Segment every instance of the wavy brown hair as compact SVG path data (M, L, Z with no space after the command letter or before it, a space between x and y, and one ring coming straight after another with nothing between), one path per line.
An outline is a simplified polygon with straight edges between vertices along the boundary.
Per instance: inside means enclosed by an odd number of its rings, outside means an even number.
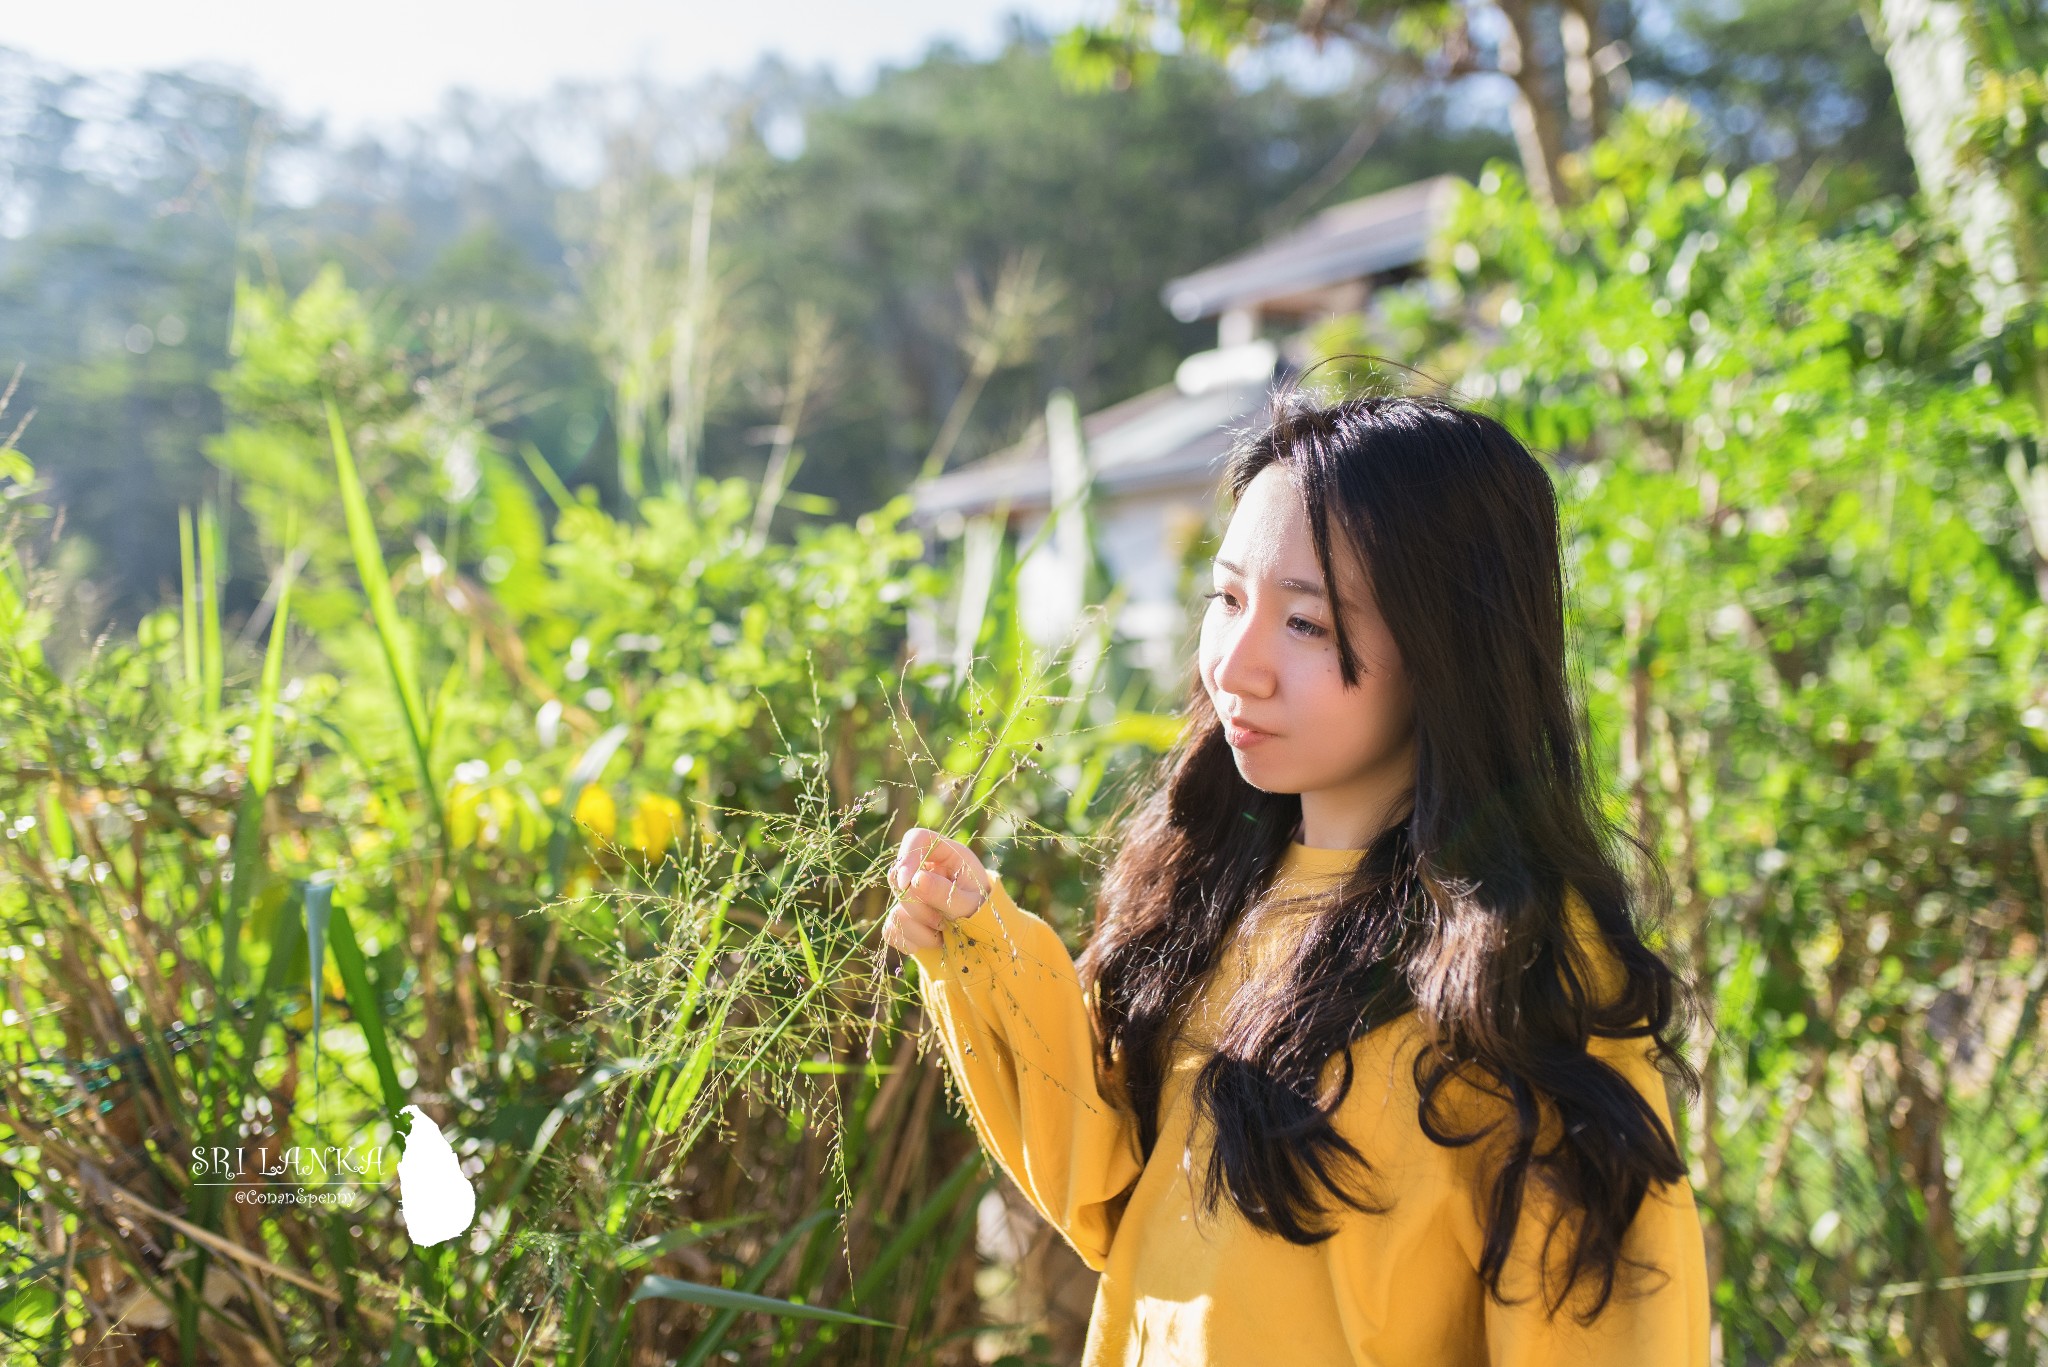
M1334 896L1310 916L1279 977L1237 1005L1192 1088L1193 1104L1214 1135L1203 1191L1209 1210L1226 1196L1253 1226L1303 1245L1329 1237L1332 1204L1376 1212L1368 1159L1332 1123L1351 1083L1350 1045L1372 1029L1415 1011L1427 1042L1414 1061L1420 1128L1439 1146L1494 1142L1479 1274L1496 1300L1532 1183L1557 1198L1543 1248L1564 1237L1563 1280L1544 1291L1552 1314L1581 1286L1591 1291L1580 1319L1593 1319L1614 1295L1625 1233L1653 1184L1679 1181L1687 1171L1673 1138L1643 1094L1587 1048L1594 1037L1653 1039L1660 1064L1691 1088L1696 1080L1673 1042L1682 995L1671 968L1639 938L1635 913L1660 914L1669 897L1653 856L1606 820L1589 774L1591 747L1568 648L1557 500L1545 469L1499 421L1438 398L1380 395L1320 407L1296 389L1276 395L1269 425L1234 448L1227 473L1234 501L1268 465L1281 464L1304 499L1332 610L1344 683L1355 686L1361 668L1335 595L1332 546L1341 536L1359 557L1404 663L1415 700L1416 781L1407 810L1373 841ZM1148 1157L1156 1143L1167 1056L1184 1011L1241 915L1270 887L1302 812L1299 794L1263 792L1242 779L1200 678L1194 679L1185 731L1137 806L1120 814L1121 845L1102 885L1096 930L1079 966L1095 1000L1103 1065L1119 1078ZM1604 1001L1566 919L1566 888L1577 889L1621 975L1621 989ZM1486 1104L1479 1120L1450 1101L1460 1080ZM1631 846L1649 875L1634 888L1619 861ZM1324 1067L1341 1055L1339 1085L1323 1094Z

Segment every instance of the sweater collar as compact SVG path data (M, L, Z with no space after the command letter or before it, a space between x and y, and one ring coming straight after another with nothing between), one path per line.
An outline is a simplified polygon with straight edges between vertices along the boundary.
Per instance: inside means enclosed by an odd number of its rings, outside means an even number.
M1365 852L1360 849L1339 849L1312 847L1290 841L1286 848L1279 871L1280 877L1290 882L1323 882L1336 880L1353 870Z

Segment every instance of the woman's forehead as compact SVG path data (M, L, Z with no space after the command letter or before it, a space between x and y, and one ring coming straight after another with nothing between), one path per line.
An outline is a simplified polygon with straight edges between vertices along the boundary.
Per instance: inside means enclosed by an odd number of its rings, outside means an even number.
M1316 554L1305 500L1284 467L1277 463L1265 467L1246 488L1233 511L1217 555L1218 563L1248 578L1276 583L1285 580L1321 587L1324 579ZM1366 591L1369 581L1348 538L1333 524L1330 551L1338 577L1338 595Z

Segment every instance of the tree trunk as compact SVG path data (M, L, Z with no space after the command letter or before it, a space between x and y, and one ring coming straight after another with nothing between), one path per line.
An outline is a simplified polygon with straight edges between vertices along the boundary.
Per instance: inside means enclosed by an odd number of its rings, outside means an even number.
M1971 271L1973 294L1983 312L1982 329L1987 336L1998 336L2043 286L2044 268L2035 222L2032 168L2018 174L1987 160L1970 161L1962 155L1976 101L1971 72L1985 63L1973 15L1960 0L1874 0L1866 0L1865 19L1891 73L1920 186L1933 212L1953 226ZM2030 466L2017 443L2009 450L2006 468L2026 518L2033 545L2037 593L2048 603L2048 466ZM2039 429L2048 429L2048 352L2020 331L2018 345Z
M1609 114L1609 93L1602 75L1596 68L1596 56L1605 45L1597 0L1561 0L1560 29L1564 44L1568 112L1582 146L1598 140L1605 133Z
M699 183L693 199L686 282L682 304L672 320L667 435L668 457L686 508L691 507L698 472L708 389L705 363L700 359L707 322L709 291L709 255L714 184L708 172Z
M1979 62L1967 7L1958 0L1879 0L1877 8L1865 15L1891 74L1920 186L1934 212L1954 225L1974 276L1974 292L1985 313L1985 332L1995 333L2024 297L2015 239L2020 220L2018 208L1992 165L1967 165L1960 155L1975 102L1970 75Z
M1563 198L1558 169L1563 150L1563 133L1559 112L1538 61L1533 0L1500 0L1500 8L1509 25L1500 43L1499 68L1515 82L1516 94L1511 116L1519 153L1533 197L1546 208L1554 208Z

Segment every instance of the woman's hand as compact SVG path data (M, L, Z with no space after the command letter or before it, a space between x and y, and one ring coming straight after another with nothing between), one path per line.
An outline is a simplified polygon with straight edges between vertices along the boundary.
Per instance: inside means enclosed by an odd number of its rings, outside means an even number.
M888 874L890 886L899 895L884 922L882 935L885 942L905 953L939 947L944 921L972 915L992 894L992 878L968 846L923 827L906 832L898 858Z

